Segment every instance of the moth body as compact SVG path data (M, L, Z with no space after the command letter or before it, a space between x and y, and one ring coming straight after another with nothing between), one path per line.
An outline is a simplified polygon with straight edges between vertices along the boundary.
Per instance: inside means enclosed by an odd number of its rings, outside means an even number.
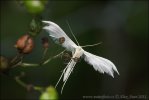
M80 58L83 54L84 50L79 46L78 45L75 51L75 53L74 53L72 58Z

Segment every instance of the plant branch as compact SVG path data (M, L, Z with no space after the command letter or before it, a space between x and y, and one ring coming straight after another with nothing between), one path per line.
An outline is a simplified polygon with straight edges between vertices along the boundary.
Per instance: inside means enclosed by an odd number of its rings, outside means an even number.
M15 79L17 83L21 85L21 86L25 88L29 91L33 89L34 90L41 92L45 91L44 90L44 88L39 86L36 86L29 84L24 83L21 79L20 81L21 74L20 76L16 76Z
M63 51L56 55L51 58L47 59L42 65L44 65L51 61L51 60L56 58L60 56L60 55L66 51L67 50L63 50Z
M60 56L65 50L56 55L52 57L48 57L50 58L44 61L44 62L40 64L30 63L21 63L20 66L25 67L35 67L44 65L50 62L51 60L56 58Z

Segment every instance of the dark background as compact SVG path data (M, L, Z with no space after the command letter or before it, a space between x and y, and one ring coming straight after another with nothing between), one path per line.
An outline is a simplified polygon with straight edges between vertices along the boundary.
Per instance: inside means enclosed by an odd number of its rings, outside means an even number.
M142 95L147 96L148 94L148 2L146 1L129 0L121 1L112 0L102 1L79 1L72 0L74 1L50 1L47 5L45 10L42 15L44 20L49 20L53 21L59 25L66 32L70 38L74 41L74 40L66 23L66 20L68 20L74 33L78 40L81 45L92 44L102 42L102 44L98 46L85 48L85 50L92 53L106 58L112 61L116 66L121 76L115 74L115 79L106 74L101 74L93 69L93 67L89 65L82 59L81 62L77 63L73 72L70 76L67 82L62 95L60 93L62 82L60 82L57 90L59 94L60 99L66 99L75 98L73 99L83 98L83 96L101 96L105 95L109 96L113 96L117 95L122 96L138 96ZM23 71L26 73L26 77L22 79L23 81L37 85L44 86L55 85L57 81L61 74L61 72L66 66L61 59L54 59L47 65L35 68L32 67L28 68L16 68L10 71L10 76L0 75L0 80L1 85L0 90L0 99L37 99L41 95L37 92L28 92L22 87L16 83L13 77ZM32 15L28 14L26 10L18 5L15 1L11 0L12 1L1 1L0 21L1 25L0 30L0 36L1 55L11 58L15 56L17 52L15 48L13 47L17 39L24 34L28 32L29 24L32 19ZM26 56L24 62L32 62L34 63L39 62L42 55L43 49L40 40L42 36L48 36L48 34L43 31L35 40L36 42L36 46L31 54ZM51 41L49 52L49 57L58 53L63 49L60 46L56 45Z

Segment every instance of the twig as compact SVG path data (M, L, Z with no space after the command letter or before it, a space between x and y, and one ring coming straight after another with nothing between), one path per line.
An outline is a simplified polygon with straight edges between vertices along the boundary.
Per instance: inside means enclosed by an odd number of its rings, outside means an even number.
M45 48L43 53L42 58L40 64L40 65L43 64L43 63L45 60L48 49L49 48Z
M42 59L43 61L47 53L48 49L49 48L45 48L43 54Z
M10 66L13 68L19 65L21 64L19 63L21 63L24 56L23 54L19 53L10 61Z
M51 61L51 60L56 58L60 56L65 50L56 55L52 57L51 57L42 63L40 64L28 63L21 63L20 66L25 67L35 67L44 65Z
M51 58L50 58L43 63L42 65L44 65L51 61L51 60L56 58L60 56L60 55L66 51L65 49L64 51L63 51L56 55Z
M21 63L21 65L19 66L26 67L35 67L39 66L39 64L27 63Z
M22 86L22 87L27 88L27 84L26 84L22 81L21 81L19 76L16 76L15 78L16 82Z
M44 90L44 88L42 87L36 86L32 87L34 88L34 90L41 92L45 91Z
M29 84L24 83L21 79L20 81L20 77L22 76L16 76L15 79L17 83L21 85L21 86L25 88L29 91L32 89L37 91L42 92L44 91L44 88L39 86L36 86Z

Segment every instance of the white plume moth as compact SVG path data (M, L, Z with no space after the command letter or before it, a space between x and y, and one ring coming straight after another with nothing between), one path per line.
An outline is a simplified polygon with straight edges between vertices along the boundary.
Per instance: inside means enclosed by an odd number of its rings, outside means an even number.
M63 75L63 82L64 82L63 86L61 90L61 94L66 83L68 79L76 64L79 58L84 58L85 61L89 64L93 66L95 70L100 72L101 73L106 73L113 77L114 79L114 74L113 76L114 71L117 72L118 75L119 73L115 65L109 60L95 55L88 52L84 50L83 51L83 47L94 46L100 44L100 43L95 44L91 45L81 46L79 44L70 27L69 22L68 25L72 34L76 41L78 45L75 44L66 34L58 25L53 22L49 21L41 21L47 25L42 28L48 32L50 37L54 40L59 40L59 39L63 40L62 44L60 41L61 46L65 48L67 51L71 51L72 53L72 57L71 59L63 71L61 76L58 81L56 85L57 86Z

